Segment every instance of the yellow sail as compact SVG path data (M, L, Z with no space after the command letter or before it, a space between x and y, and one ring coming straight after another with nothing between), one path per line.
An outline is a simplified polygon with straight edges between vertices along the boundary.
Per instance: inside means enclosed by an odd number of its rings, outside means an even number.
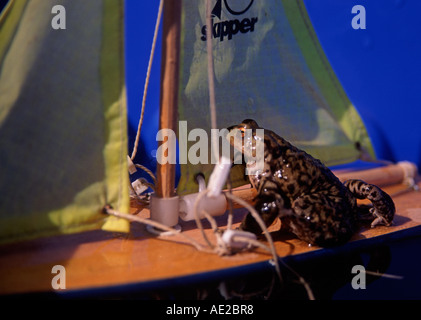
M62 0L59 7L56 0L16 0L9 2L0 19L0 238L1 242L13 241L41 236L103 228L114 231L128 231L130 225L127 221L105 216L102 212L104 205L108 204L123 212L128 212L127 142L123 52L123 2L118 0Z

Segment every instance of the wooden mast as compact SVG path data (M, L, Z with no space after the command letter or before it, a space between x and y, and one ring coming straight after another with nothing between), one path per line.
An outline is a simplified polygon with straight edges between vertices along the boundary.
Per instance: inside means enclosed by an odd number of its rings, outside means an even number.
M160 112L159 129L172 129L175 133L177 129L178 113L179 63L180 51L181 10L182 6L182 0L164 0L163 15L163 37L162 46L161 79ZM157 180L155 193L158 198L169 198L175 196L175 164L161 164L162 160L157 162ZM160 146L164 141L159 143Z

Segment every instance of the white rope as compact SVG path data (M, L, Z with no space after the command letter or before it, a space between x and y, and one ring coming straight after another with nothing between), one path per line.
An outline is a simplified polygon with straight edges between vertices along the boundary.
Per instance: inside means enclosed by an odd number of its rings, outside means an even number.
M183 237L193 246L200 251L210 252L194 239L176 229L167 226L153 220L147 219L142 218L136 215L127 214L119 212L109 207L105 207L104 210L105 213L116 217L125 219L131 221L138 222L147 225L149 225L155 228L163 230L173 235L179 235Z
M228 214L227 227L228 229L232 229L233 219L233 202L231 198L227 198L228 202ZM228 192L231 194L232 194L232 184L231 179L229 174L227 181Z
M197 227L198 227L201 232L202 236L210 248L214 249L214 245L211 243L206 234L204 231L204 229L198 214L198 205L201 200L208 192L208 191L206 188L205 190L198 194L198 195L194 203L193 210Z
M269 233L265 224L260 216L257 212L254 207L252 207L249 203L242 199L229 193L225 193L225 196L235 201L242 206L248 209L250 213L259 225L263 232L268 242L270 251L272 254L276 271L281 282L282 282L282 278L281 276L277 253L272 239Z
M259 247L271 253L272 254L274 266L279 279L282 283L282 278L279 263L279 259L272 239L265 224L260 216L255 209L247 202L229 192L224 195L230 200L232 200L249 210L249 211L255 219L261 228L269 244L269 247L259 241L239 236L235 236L235 241L243 242L248 244L248 249L255 247ZM211 249L219 255L223 255L232 254L232 251L227 247L226 243L222 240L222 236L217 227L215 219L209 215L206 211L202 211L202 213L209 221L217 239L217 246L213 245L209 240L204 231L203 226L198 215L198 205L201 199L207 194L207 190L205 190L199 194L194 204L194 212L197 226L201 232L203 237ZM282 264L290 270L299 280L299 281L304 287L310 300L314 300L315 299L312 291L308 283L299 274L283 261L281 260Z
M207 62L208 64L207 69L208 77L209 99L209 104L211 119L211 128L213 129L217 129L217 114L216 110L215 87L215 83L214 70L213 57L212 34L212 4L210 0L206 0L206 35L207 57ZM215 137L211 137L212 145L212 154L216 156L216 152L218 148L218 139ZM216 130L214 131L216 134Z
M222 234L223 230L219 230L215 219L203 210L202 213L210 223L216 237L216 245L212 244L205 232L202 224L198 215L198 205L202 198L207 195L207 190L203 190L198 196L194 205L194 210L197 226L201 233L207 245L206 247L184 233L180 231L149 219L145 219L138 216L121 213L109 207L103 208L107 214L148 225L161 230L167 231L167 235L180 235L199 251L216 254L221 256L226 255L231 255L234 253L222 239ZM279 261L293 273L298 278L300 283L305 287L308 296L310 300L314 300L314 296L310 287L306 281L296 272L278 257L274 244L265 224L260 216L255 209L249 203L238 197L230 193L225 193L226 197L234 201L249 210L263 231L269 246L259 241L239 236L235 236L235 241L242 242L249 244L245 250L249 250L256 247L261 248L268 252L272 255L276 273L282 283L282 278L279 263Z
M151 72L152 64L156 46L160 23L162 15L163 7L163 0L160 0L159 7L155 27L151 50L150 53L147 71L145 81L142 102L141 114L139 119L137 132L131 157L130 158L133 162L137 152L140 139L140 135L143 122L144 115L146 103L146 99L149 83ZM144 166L139 164L135 164L136 167L141 169L145 171L152 179L154 184L142 182L153 190L155 190L156 180L155 176L149 169ZM147 205L148 201L141 199L134 189L130 183L130 187L135 196L136 200L143 205Z
M135 164L135 167L137 167L145 171L152 179L155 185L156 183L156 178L154 174L153 174L151 170L150 170L146 167L142 165L138 164Z
M162 15L163 5L163 0L160 0L159 8L157 17L155 27L154 35L149 60L147 72L145 82L142 102L142 106L140 118L138 125L138 128L136 137L133 150L131 157L131 160L134 160L137 152L140 137L141 127L142 127L145 108L147 92L148 88L153 59L156 45L159 28L160 23Z

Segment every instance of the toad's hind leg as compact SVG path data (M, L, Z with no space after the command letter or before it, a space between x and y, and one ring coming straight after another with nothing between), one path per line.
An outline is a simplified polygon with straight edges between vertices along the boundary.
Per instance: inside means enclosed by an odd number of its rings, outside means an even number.
M291 231L297 235L301 239L311 244L326 247L337 245L346 242L351 237L355 230L355 220L353 212L350 205L342 198L332 197L323 192L320 192L300 197L292 203L292 208L295 214L290 216L281 217L282 222L288 225Z
M382 224L388 226L392 223L395 213L395 207L394 203L392 199L388 194L378 187L360 180L351 179L344 182L344 184L355 197L359 199L367 199L371 201L373 205L373 207L369 209L367 215L367 206L360 206L360 214L361 220L367 220L368 215L371 215L371 219L375 219L371 223L371 227Z

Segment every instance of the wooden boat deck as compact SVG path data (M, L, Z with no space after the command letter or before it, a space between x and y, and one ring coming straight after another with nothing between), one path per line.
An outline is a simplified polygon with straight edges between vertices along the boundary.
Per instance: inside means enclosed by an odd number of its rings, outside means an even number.
M131 233L126 235L95 231L35 240L21 243L0 246L0 294L20 294L53 291L51 283L53 277L52 270L53 265L64 265L66 272L66 291L101 288L133 284L141 286L156 281L168 280L168 283L177 278L250 265L272 259L269 254L261 250L237 254L232 256L220 256L199 251L178 236L159 239L147 231L144 225L133 222ZM392 227L378 227L371 229L363 229L353 237L352 242L362 244L369 239L391 236L404 237L402 231L407 230L414 234L421 234L421 192L411 191L394 196L397 213ZM277 232L279 225L275 225L270 228L278 255L282 257L326 250L318 247L311 247L290 235ZM204 244L201 233L193 222L181 222L183 232ZM234 224L239 224L245 213L245 209L236 209ZM405 188L402 184L383 188L391 194ZM227 215L217 218L218 223L221 228L225 226ZM209 224L204 221L205 232L212 239L212 231ZM149 211L144 208L139 214L143 217L149 217ZM137 210L133 205L132 212Z

